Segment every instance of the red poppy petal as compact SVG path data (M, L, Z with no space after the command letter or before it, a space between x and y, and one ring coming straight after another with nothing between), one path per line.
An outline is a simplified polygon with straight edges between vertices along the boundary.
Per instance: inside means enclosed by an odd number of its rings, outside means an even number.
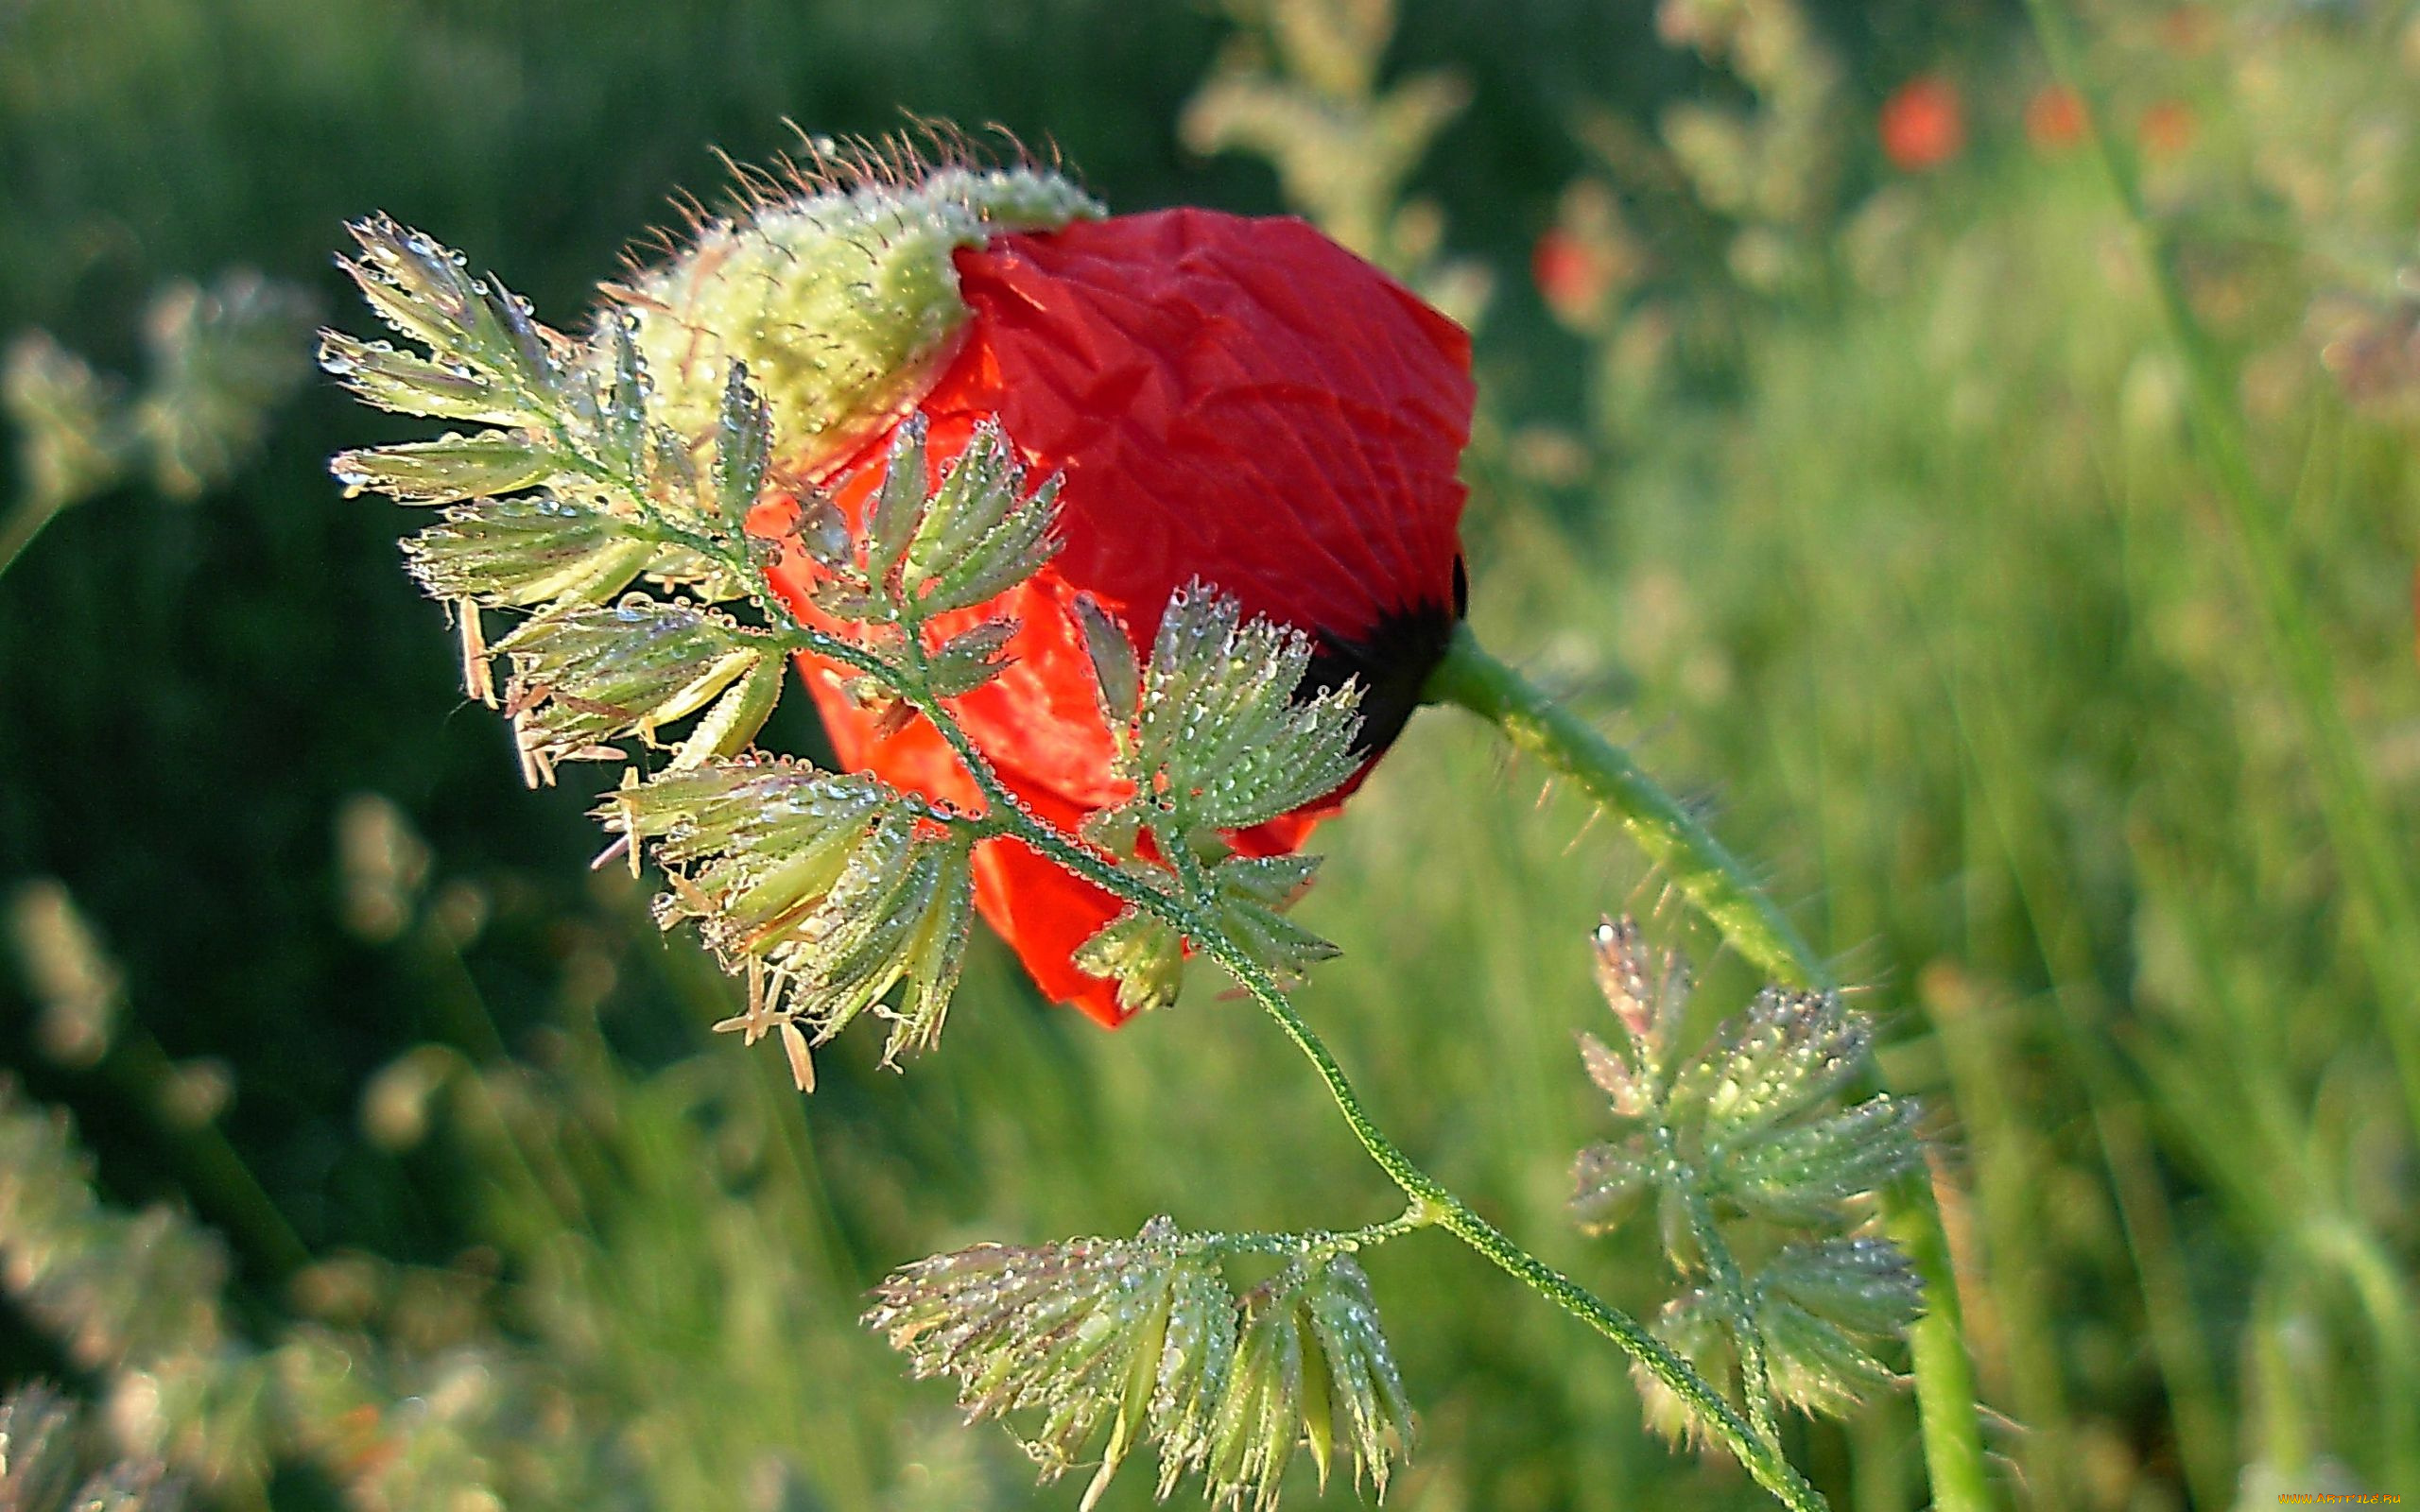
M1098 1022L1114 1028L1130 1016L1117 1003L1115 984L1077 969L1072 958L1076 950L1114 918L1123 905L1108 894L1012 840L995 839L979 844L975 853L976 905L984 919L1010 946L1046 998L1078 1007ZM824 672L826 663L802 656L810 687L841 764L850 769L876 771L895 786L977 812L982 808L979 791L937 730L922 718L889 735L877 734L875 716L852 703ZM1258 856L1290 853L1299 849L1313 828L1342 806L1341 796L1227 836L1239 854ZM1001 779L1033 813L1064 833L1072 833L1092 808L1003 767Z
M963 295L975 312L959 352L918 406L928 421L927 460L936 480L982 418L995 414L1039 479L1063 473L1061 557L996 605L937 622L943 635L999 611L1020 621L1004 675L953 704L962 726L1013 793L1063 832L1123 797L1069 599L1081 590L1122 615L1146 647L1174 591L1199 576L1239 599L1244 609L1321 634L1324 648L1388 645L1408 616L1459 613L1457 530L1465 494L1456 473L1473 406L1467 335L1393 281L1301 222L1175 210L1009 236L956 255ZM994 840L976 851L977 904L1045 991L1108 1025L1123 1022L1114 986L1077 970L1071 954L1119 911L1115 900L1012 841ZM824 676L809 677L840 761L936 799L979 809L974 783L936 731L921 721L888 737ZM1289 852L1359 784L1359 772L1335 795L1230 838L1245 855ZM857 518L879 479L888 436L819 470L846 515ZM793 559L776 569L776 581L805 620L838 631L807 604L808 574Z
M1077 1006L1098 1022L1114 1028L1128 1016L1117 1005L1115 984L1080 971L1072 961L1073 952L1120 911L1116 900L1015 842L996 838L977 845L974 857L976 908L1013 952L1046 997ZM877 733L875 716L856 706L822 673L823 663L802 657L816 701L843 766L876 772L895 786L979 813L983 805L974 782L936 729L921 718L887 736ZM1029 809L1063 831L1072 831L1086 812L1080 805L1004 771L1001 778Z
M1006 236L958 255L963 294L977 313L967 349L923 407L928 414L994 412L1038 465L1064 469L1068 548L1057 570L1126 615L1139 637L1149 638L1174 590L1199 576L1239 598L1248 611L1351 640L1392 610L1449 602L1463 490L1456 475L1472 407L1467 335L1398 284L1304 224L1181 210L1075 225L1059 233Z

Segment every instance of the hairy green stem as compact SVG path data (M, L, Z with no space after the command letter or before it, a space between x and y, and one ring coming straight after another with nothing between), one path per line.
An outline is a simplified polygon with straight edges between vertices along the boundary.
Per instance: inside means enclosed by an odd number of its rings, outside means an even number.
M1764 1443L1778 1444L1779 1434L1773 1414L1766 1344L1744 1277L1718 1226L1701 1174L1684 1160L1664 1103L1666 1089L1659 1092L1650 1131L1659 1163L1679 1191L1703 1262L1707 1280L1727 1314L1726 1321L1739 1350L1741 1391L1751 1427Z
M1460 627L1426 692L1430 699L1464 709L1494 725L1512 744L1574 782L1616 820L1744 956L1774 979L1817 989L1831 985L1825 966L1730 851L1622 749L1481 647L1466 625ZM1940 1512L1988 1512L1995 1505L1986 1471L1972 1365L1966 1350L1956 1277L1927 1172L1919 1169L1884 1189L1884 1227L1923 1280L1927 1311L1909 1331L1912 1371L1933 1505ZM1879 1081L1870 1064L1866 1081L1876 1091Z
M1986 1468L1973 1364L1967 1349L1953 1259L1932 1182L1931 1160L1882 1192L1883 1228L1923 1280L1926 1312L1909 1330L1911 1371L1927 1476L1936 1512L1990 1512L1996 1506Z
M1793 1512L1827 1512L1827 1502L1782 1453L1773 1435L1758 1432L1690 1366L1638 1322L1521 1247L1411 1160L1371 1118L1334 1056L1255 959L1217 927L1198 867L1184 868L1184 847L1174 848L1186 891L1175 897L1134 877L1030 812L1006 785L927 681L927 656L912 629L896 662L807 627L766 578L761 566L735 550L720 550L704 548L750 585L751 596L794 648L832 657L887 682L941 733L987 801L984 823L1125 902L1166 919L1237 981L1313 1065L1350 1128L1374 1162L1411 1201L1404 1216L1363 1232L1367 1243L1418 1227L1442 1227L1537 1294L1604 1335L1689 1407L1710 1436L1733 1453L1759 1485Z
M1438 1226L1442 1215L1416 1198L1394 1219L1344 1231L1214 1233L1200 1236L1204 1248L1219 1254L1257 1254L1283 1258L1324 1257L1374 1247L1421 1228Z
M1375 1163L1411 1199L1426 1224L1439 1225L1542 1297L1602 1333L1684 1401L1764 1487L1795 1512L1819 1512L1826 1503L1768 1437L1760 1435L1690 1366L1639 1323L1523 1249L1418 1165L1375 1125L1332 1054L1255 960L1218 932L1197 902L1173 900L1124 874L1018 810L1022 819L1011 833L1022 843L1134 905L1156 912L1179 928L1246 989L1314 1066L1347 1124ZM1014 803L951 720L941 727L994 800Z
M1771 1440L1761 1435L1689 1366L1631 1315L1606 1303L1579 1283L1529 1253L1410 1160L1372 1120L1332 1053L1254 959L1221 937L1198 942L1257 1002L1316 1069L1343 1117L1376 1165L1440 1226L1540 1296L1603 1334L1690 1407L1709 1434L1735 1455L1759 1486L1794 1512L1820 1512L1827 1503Z
M1495 725L1513 746L1573 782L1609 816L1614 818L1692 903L1717 924L1725 939L1771 980L1812 989L1828 986L1827 974L1814 952L1737 858L1678 800L1645 773L1626 751L1481 648L1466 624L1458 627L1444 659L1425 690L1428 699L1463 708Z
M1258 1002L1315 1068L1347 1124L1371 1158L1413 1203L1400 1224L1443 1228L1534 1292L1605 1335L1685 1402L1762 1486L1793 1512L1821 1512L1827 1504L1766 1435L1761 1435L1689 1366L1638 1322L1522 1248L1412 1160L1369 1116L1340 1065L1256 960L1217 930L1197 877L1190 895L1175 899L1115 867L1024 809L942 704L917 685L901 690L945 738L997 815L1011 816L1006 834L1128 903L1157 914L1183 932ZM919 646L908 653L911 663L922 661Z

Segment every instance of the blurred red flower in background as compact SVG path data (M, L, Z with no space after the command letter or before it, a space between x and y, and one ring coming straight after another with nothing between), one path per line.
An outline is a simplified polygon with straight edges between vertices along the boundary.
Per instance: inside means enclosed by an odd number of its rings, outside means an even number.
M916 408L929 421L928 463L936 478L983 418L994 415L1037 476L1062 472L1060 555L997 607L1021 621L1006 673L954 704L966 731L1017 798L1064 831L1126 796L1112 775L1112 747L1069 602L1082 592L1121 616L1145 654L1170 595L1197 576L1264 615L1310 632L1320 648L1303 692L1357 676L1366 687L1361 745L1373 762L1402 729L1462 610L1458 468L1474 404L1467 334L1392 279L1302 222L1176 209L998 237L955 255L962 296L974 311L959 351ZM1124 1019L1114 984L1080 971L1070 954L1119 911L1111 897L1009 839L992 839L976 852L977 904L1046 993L1112 1026ZM809 681L842 764L975 811L983 806L971 778L927 721L890 732L809 662ZM861 520L891 437L888 432L821 471L844 514ZM1245 854L1288 852L1359 782L1305 808L1228 837ZM811 570L792 552L775 576L803 617L821 621L805 598ZM935 622L943 633L979 617L970 611Z
M2137 137L2144 155L2156 160L2179 157L2191 146L2197 133L2197 123L2191 109L2182 101L2163 98L2144 110L2137 123Z
M2084 137L2086 122L2082 100L2075 92L2060 84L2048 84L2037 91L2027 104L2023 120L2028 140L2038 149L2047 152L2064 151L2080 144Z
M2209 51L2217 39L2219 20L2207 5L2189 3L2173 7L2161 17L2158 28L2162 45L2173 55L2187 59L2199 57Z
M1611 283L1600 262L1580 237L1558 226L1542 232L1532 248L1531 276L1549 310L1567 322L1578 323L1593 318Z
M1945 76L1927 73L1906 81L1885 100L1878 116L1879 136L1886 158L1902 171L1920 172L1940 166L1957 158L1966 143L1962 101L1956 84Z
M1567 328L1599 335L1647 271L1648 260L1639 241L1631 233L1616 192L1602 180L1583 177L1567 185L1560 198L1556 219L1533 243L1530 266L1531 278L1550 313Z

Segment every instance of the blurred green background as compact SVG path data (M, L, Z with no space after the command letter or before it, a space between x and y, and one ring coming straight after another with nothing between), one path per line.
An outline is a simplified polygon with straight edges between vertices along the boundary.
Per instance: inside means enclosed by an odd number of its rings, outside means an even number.
M313 380L270 412L263 445L180 454L176 282L254 268L358 331L330 262L346 218L381 208L471 252L564 325L670 204L814 132L889 132L911 111L1054 146L1115 209L1185 202L1309 215L1474 325L1484 397L1467 528L1478 629L1694 792L1888 1025L1888 1076L1926 1099L2006 1498L2044 1509L2254 1507L2306 1489L2420 1493L2420 918L2409 842L2420 767L2411 587L2420 539L2420 7L2375 0L2089 5L2076 15L2086 79L2145 204L2128 218L2019 8L1978 3L1321 0L479 4L407 0L0 0L0 338L45 331L153 418L0 576L0 866L20 971L1 971L0 1374L60 1381L228 1507L986 1508L1075 1503L856 1327L866 1286L895 1263L955 1244L1129 1231L1159 1211L1203 1228L1349 1226L1391 1213L1392 1198L1282 1041L1205 979L1180 1006L1112 1037L1039 1004L996 948L980 949L943 1052L894 1076L844 1040L804 1103L774 1057L706 1040L734 990L684 940L660 940L627 873L590 873L589 772L525 793L500 720L463 700L443 616L397 570L402 510L337 496L326 455L406 433ZM1569 1154L1608 1125L1569 1048L1595 1015L1582 933L1601 910L1656 912L1661 889L1618 838L1453 713L1426 713L1339 825L1304 920L1347 949L1301 998L1398 1139L1519 1238L1638 1312L1669 1293L1651 1236L1580 1237L1563 1212ZM1392 1502L1421 1510L1760 1505L1745 1476L1650 1439L1614 1353L1440 1239L1416 1238L1372 1264L1426 1436ZM1842 1508L1924 1504L1910 1406L1891 1400L1845 1426L1792 1424L1792 1449ZM75 432L25 379L1 446L21 512ZM1754 985L1673 909L1657 931L1707 952L1713 1005ZM2169 256L2193 341L2163 325L2145 242ZM264 331L266 372L307 347L276 301ZM801 707L769 743L815 747Z

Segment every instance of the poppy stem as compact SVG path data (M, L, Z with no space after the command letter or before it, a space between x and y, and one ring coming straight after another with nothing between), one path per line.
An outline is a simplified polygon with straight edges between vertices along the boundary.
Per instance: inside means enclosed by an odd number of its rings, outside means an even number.
M1315 1068L1347 1124L1371 1158L1410 1200L1405 1215L1365 1232L1372 1241L1416 1228L1440 1226L1537 1294L1607 1337L1688 1407L1708 1435L1726 1448L1762 1487L1793 1512L1828 1512L1828 1503L1789 1461L1764 1418L1753 1425L1708 1382L1638 1321L1524 1249L1410 1159L1372 1119L1334 1056L1254 956L1222 931L1202 900L1208 885L1181 846L1172 851L1184 891L1177 897L1143 883L1025 808L930 686L928 659L917 635L909 634L895 665L842 642L843 661L881 675L942 735L982 794L995 830L1122 901L1166 919L1230 974L1262 1006ZM802 646L820 651L824 637L805 626L758 573L743 574L769 618ZM1603 752L1621 762L1634 790L1664 803L1673 821L1703 836L1684 812L1612 747L1591 734ZM1483 655L1462 630L1446 665L1495 669L1521 688L1517 676ZM1709 836L1703 841L1726 867L1743 904L1772 910ZM1793 962L1813 958L1775 912L1781 938L1797 947ZM1984 1504L1942 1501L1944 1512L1968 1512ZM1538 705L1568 721L1552 704L1530 691Z
M1463 624L1426 687L1428 699L1461 708L1493 724L1512 745L1570 780L1622 828L1740 954L1772 979L1818 991L1833 988L1828 968L1748 873L1746 868L1685 805L1648 776L1630 754L1482 647ZM1933 1506L1941 1512L1989 1512L1995 1503L1988 1485L1972 1364L1965 1348L1956 1274L1928 1172L1921 1169L1883 1189L1883 1225L1923 1280L1927 1310L1909 1332L1914 1385ZM1879 1072L1869 1062L1864 1075L1870 1091L1879 1091Z
M1409 1197L1412 1206L1402 1218L1371 1232L1392 1234L1420 1227L1440 1226L1536 1293L1603 1334L1690 1407L1707 1433L1734 1454L1754 1480L1793 1512L1826 1512L1828 1503L1784 1455L1775 1437L1753 1426L1690 1366L1631 1316L1525 1250L1413 1161L1372 1119L1334 1056L1253 955L1225 936L1197 900L1204 885L1196 870L1187 880L1187 897L1174 897L1141 883L1024 809L942 703L921 684L921 647L910 648L903 696L931 722L969 772L1007 835L1132 905L1167 919L1242 986L1312 1063L1344 1119L1374 1161Z
M1427 698L1466 710L1494 724L1513 746L1570 780L1624 830L1737 950L1771 980L1817 991L1831 986L1828 970L1778 907L1763 893L1746 868L1683 803L1644 772L1631 755L1479 645L1466 624L1458 626L1444 658L1426 684Z

